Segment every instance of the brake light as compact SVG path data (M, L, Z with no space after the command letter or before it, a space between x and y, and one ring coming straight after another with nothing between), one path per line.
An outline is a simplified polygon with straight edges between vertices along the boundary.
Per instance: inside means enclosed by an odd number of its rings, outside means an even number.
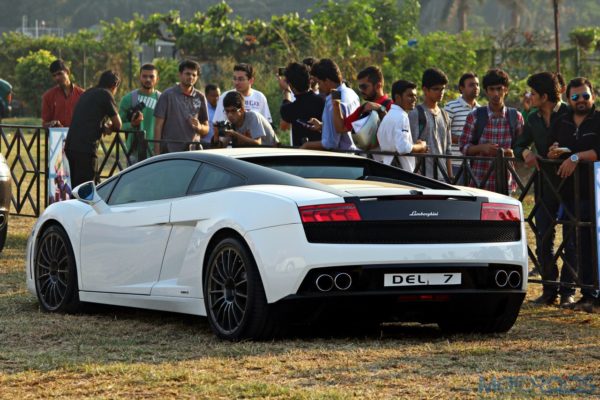
M299 207L300 216L303 223L320 222L358 221L362 220L361 219L360 215L354 204L348 203L338 203L336 204L326 204L306 206Z
M521 221L520 209L518 205L511 205L499 203L483 203L481 209L481 220L494 221Z
M8 94L7 99L8 104L11 104L13 95L12 96L12 92Z

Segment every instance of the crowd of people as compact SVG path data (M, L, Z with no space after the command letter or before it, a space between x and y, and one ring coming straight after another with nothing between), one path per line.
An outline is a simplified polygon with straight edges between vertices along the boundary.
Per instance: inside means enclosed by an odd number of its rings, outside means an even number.
M477 156L471 163L473 177L486 189L495 191L498 183L490 165L498 154L522 160L528 166L543 171L545 177L534 191L540 205L535 213L537 255L543 280L550 282L559 279L562 285L546 283L537 304L554 304L590 312L599 304L598 291L593 289L595 267L592 263L592 237L589 229L580 228L578 253L574 234L565 226L565 264L559 272L554 253L555 221L563 215L572 215L577 206L581 221L590 221L591 213L589 170L581 167L578 182L574 182L574 172L580 161L596 161L600 152L600 114L594 106L595 96L592 83L584 77L573 78L567 85L560 74L541 72L529 76L522 112L505 104L511 81L506 71L496 68L490 69L480 81L489 104L482 106L477 102L480 95L480 82L476 73L466 72L458 82L460 97L441 106L449 80L439 68L425 69L420 84L400 79L392 83L390 96L386 95L382 70L376 66L369 66L359 72L356 78L359 95L346 82L337 64L330 59L307 58L279 69L277 76L283 99L280 108L280 131L290 130L290 143L297 148L320 150L378 150L386 154L376 155L377 161L415 171L415 153L444 156L442 163L426 157L424 173L431 177L454 176L460 166L447 156ZM70 81L68 67L61 59L50 64L50 72L57 85L43 95L42 118L45 127L69 126L65 147L73 186L96 178L97 144L102 135L125 129L143 130L155 154L187 150L191 142L199 142L203 148L234 146L277 146L279 141L265 94L253 88L255 76L252 66L243 62L233 67L233 88L222 93L217 85L207 84L202 92L195 87L200 75L200 64L187 59L179 64L179 82L161 93L156 88L160 73L153 64L144 64L139 71L139 88L125 95L117 105L114 97L120 82L118 74L109 70L102 74L96 87L85 91ZM135 163L135 136L129 135L127 145ZM582 285L580 301L575 302L573 283ZM513 177L507 173L508 188L515 189ZM544 159L561 159L560 164L543 162ZM558 198L554 192L564 178ZM419 88L424 102L417 105ZM574 270L579 263L578 280Z

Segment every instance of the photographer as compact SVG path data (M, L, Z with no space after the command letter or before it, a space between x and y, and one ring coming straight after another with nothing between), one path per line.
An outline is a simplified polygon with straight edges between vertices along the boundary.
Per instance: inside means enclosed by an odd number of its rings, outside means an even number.
M159 82L158 71L154 65L150 64L145 64L141 66L139 74L140 88L126 94L122 99L119 106L119 114L123 122L123 130L144 130L146 140L154 140L154 127L155 123L154 110L161 93L155 89L156 85ZM130 153L129 159L132 164L138 161L137 156L137 150L138 144L134 133L127 136L127 148Z
M278 144L278 140L270 124L265 117L258 113L253 111L246 111L244 105L244 99L240 93L236 91L229 91L223 99L223 104L224 112L231 126L224 129L219 124L215 124L215 128L219 130L215 139L220 141L222 145L226 145L227 138L231 139L234 146L246 146L259 145L274 146Z

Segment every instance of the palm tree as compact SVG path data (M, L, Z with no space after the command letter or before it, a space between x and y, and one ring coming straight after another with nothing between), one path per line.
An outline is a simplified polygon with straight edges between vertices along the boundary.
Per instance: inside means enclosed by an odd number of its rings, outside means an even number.
M526 5L525 1L521 0L500 0L498 1L511 11L511 28L517 30L520 28L521 20L521 16L526 9Z
M472 10L472 6L476 3L482 4L482 0L450 0L445 4L443 14L447 23L455 18L459 19L458 20L458 31L462 32L467 30L467 19L468 15Z

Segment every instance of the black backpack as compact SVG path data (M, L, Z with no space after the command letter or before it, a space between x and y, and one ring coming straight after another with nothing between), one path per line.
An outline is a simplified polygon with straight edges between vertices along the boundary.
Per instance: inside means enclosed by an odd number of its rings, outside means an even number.
M489 117L488 114L488 106L482 106L475 109L476 116L476 120L473 134L471 144L476 145L478 144L483 132L487 125ZM511 139L511 148L513 147L516 136L516 131L518 119L517 114L517 110L511 107L507 107L508 119L510 129Z
M427 119L425 113L425 111L422 105L417 105L416 107L418 114L418 118L419 134L418 138L424 140L422 136L425 129L427 123ZM450 129L450 120L447 111L440 107L440 110L444 119L447 129Z

